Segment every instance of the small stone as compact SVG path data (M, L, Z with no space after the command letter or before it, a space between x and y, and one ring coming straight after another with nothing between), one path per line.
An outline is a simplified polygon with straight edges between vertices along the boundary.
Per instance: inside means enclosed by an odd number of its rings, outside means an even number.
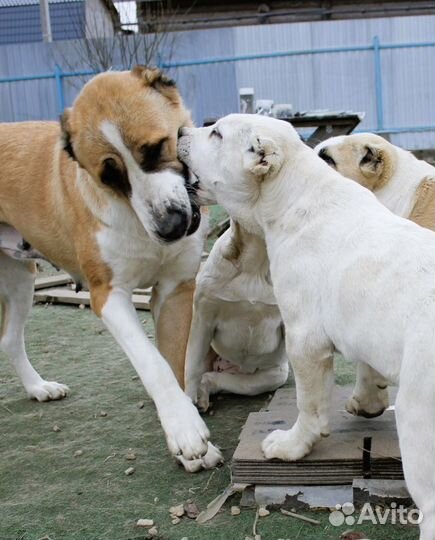
M265 517L269 515L270 513L270 511L265 508L267 507L263 506L260 506L258 513L259 517Z
M83 455L83 451L81 450L76 450L73 455L75 456L73 457L78 457L82 455Z
M214 416L215 412L214 414L214 410L210 410L209 412L209 416Z
M126 459L127 460L136 460L136 455L130 448L125 457Z
M52 429L54 433L55 432L60 432L61 430L61 429L58 425L54 425Z
M261 536L260 534L256 534L254 538L254 540L261 540Z
M188 537L182 537L181 540L189 540Z
M85 307L85 304L79 304L78 308L79 306L79 310L80 308L81 310L85 309L86 305Z
M136 523L136 526L139 527L143 527L150 528L154 526L154 521L151 519L138 519Z
M139 380L139 376L137 375L134 375L134 377L133 375L131 379L132 381Z
M158 531L156 527L154 525L153 527L149 529L148 534L153 537L158 535Z
M192 519L196 519L200 512L197 506L194 502L188 501L184 504L184 510L188 518Z
M159 501L159 497L154 497L154 503L158 503Z
M236 515L240 515L241 511L240 507L236 506L232 506L231 509L231 515L236 516Z
M181 519L178 517L174 517L171 521L173 525L176 525L181 522Z
M143 409L145 405L144 401L140 401L138 404L138 408L141 409Z
M103 417L107 417L108 413L106 411L102 410L101 412L100 410L100 416Z
M130 467L128 468L124 471L124 472L126 476L130 476L131 475L135 472L135 468L134 467Z
M178 505L170 507L169 512L173 517L181 517L183 516L185 512L184 506L185 505L182 504Z

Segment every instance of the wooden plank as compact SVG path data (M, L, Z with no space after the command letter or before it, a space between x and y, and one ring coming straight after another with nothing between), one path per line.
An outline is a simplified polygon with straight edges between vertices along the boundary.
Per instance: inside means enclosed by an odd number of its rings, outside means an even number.
M70 304L78 305L82 304L86 306L90 306L90 295L89 291L81 291L77 293L75 291L65 288L52 288L48 289L43 289L35 292L34 299L36 303ZM142 310L150 310L150 297L147 295L137 294L133 294L133 302L136 308Z
M268 434L276 429L289 429L297 419L296 393L294 388L279 389L270 403L260 412L250 414L240 436L240 441L233 457L232 472L234 481L257 484L286 484L293 485L298 482L313 484L350 484L355 477L362 476L363 468L362 453L364 436L372 436L371 469L372 478L403 478L403 474L395 422L394 410L388 409L381 417L370 419L351 416L344 409L344 404L352 391L352 387L336 387L331 406L331 436L318 442L308 456L296 462L266 461L261 449L261 443ZM391 395L396 393L390 390Z
M45 289L52 287L60 287L58 286L69 284L73 282L72 278L68 274L62 273L63 274L52 275L54 276L42 277L36 278L35 283L35 290Z

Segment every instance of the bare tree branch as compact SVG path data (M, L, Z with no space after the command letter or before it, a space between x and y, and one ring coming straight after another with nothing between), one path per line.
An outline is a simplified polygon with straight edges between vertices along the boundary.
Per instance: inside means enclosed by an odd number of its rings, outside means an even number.
M129 69L136 64L157 64L162 61L168 62L172 57L178 35L170 30L177 10L170 9L170 3L166 0L156 0L151 4L137 2L138 12L138 19L136 24L128 24L129 28L135 25L138 31L123 30L119 19L110 23L102 17L100 11L92 8L99 0L87 1L84 20L77 22L76 18L71 18L72 24L76 25L77 35L84 35L84 38L65 42L56 42L52 45L55 62L72 72L87 70L98 72L114 69ZM88 77L82 77L81 83Z

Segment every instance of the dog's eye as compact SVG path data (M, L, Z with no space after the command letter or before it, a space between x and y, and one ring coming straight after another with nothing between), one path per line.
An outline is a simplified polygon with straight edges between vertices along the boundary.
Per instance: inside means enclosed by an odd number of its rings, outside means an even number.
M251 147L247 150L250 152L254 153L255 151L255 149L253 145L251 145Z
M319 157L323 160L329 165L335 168L336 168L336 163L334 159L327 153L325 149L322 149L319 153Z
M146 172L152 172L158 169L160 163L163 146L167 139L165 137L159 141L155 143L146 143L141 146L139 150L141 155L140 164L142 169Z
M222 139L222 135L221 134L217 129L218 128L214 128L211 133L210 135L213 137L218 137L216 138Z
M102 183L111 188L115 191L129 197L131 193L131 186L129 182L128 176L122 164L117 162L118 161L110 157L104 160L102 164L101 179Z

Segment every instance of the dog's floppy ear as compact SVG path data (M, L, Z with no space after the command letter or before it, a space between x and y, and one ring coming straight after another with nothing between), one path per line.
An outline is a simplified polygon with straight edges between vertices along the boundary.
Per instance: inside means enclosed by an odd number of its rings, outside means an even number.
M145 85L150 86L163 95L170 101L175 104L179 102L179 95L177 90L175 81L166 76L159 68L153 68L141 65L137 65L132 69L132 73L143 81Z
M256 176L266 176L278 171L282 164L282 157L278 146L272 139L256 137L249 151L254 157L253 161L251 161L249 168L251 172Z
M241 232L240 225L236 221L232 220L232 234L228 243L222 250L222 257L227 260L231 262L236 266L236 264L243 250L243 244L244 244Z
M380 149L373 146L366 145L364 149L365 153L361 159L359 165L361 171L366 177L381 176L384 164L382 153Z
M371 189L375 190L380 188L388 182L393 174L394 170L394 165L392 157L388 151L388 149L373 145L365 145L365 152L359 163L359 167L363 175L371 181Z
M72 159L76 160L76 156L75 156L72 144L72 138L70 121L71 119L71 108L66 108L60 118L61 132L61 140L63 149L65 150Z

